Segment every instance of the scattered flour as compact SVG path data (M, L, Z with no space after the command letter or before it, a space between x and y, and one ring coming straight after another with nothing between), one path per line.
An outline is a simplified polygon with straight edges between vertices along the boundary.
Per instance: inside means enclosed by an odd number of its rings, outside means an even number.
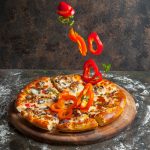
M150 105L148 105L146 110L147 110L145 115L144 120L142 124L145 125L148 123L150 124Z
M15 133L11 132L7 122L5 121L2 122L4 123L0 125L0 146L2 146L2 145L10 140L10 136L14 134Z
M0 98L2 96L9 95L11 91L11 89L6 86L0 85Z
M45 144L45 146L44 144L41 148L41 150L52 150L48 147L49 146Z
M113 78L113 79L117 80L122 81L122 83L133 83L135 81L125 76L118 76Z
M136 107L138 110L139 106L139 103L136 103Z
M149 91L145 90L141 93L140 94L144 96L149 96Z
M121 141L119 144L120 145L115 146L115 150L127 150L125 146Z
M16 76L21 74L23 72L19 72L15 73L12 73L12 75Z

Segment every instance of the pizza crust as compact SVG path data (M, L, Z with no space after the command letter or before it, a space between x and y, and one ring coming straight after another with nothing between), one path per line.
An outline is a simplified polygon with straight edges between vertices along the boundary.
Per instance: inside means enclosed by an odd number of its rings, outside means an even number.
M50 115L47 117L46 118L44 117L39 118L39 117L35 115L31 112L28 112L28 113L24 111L21 112L22 117L35 126L43 129L51 131L51 130L56 128L56 126L59 122L59 120L55 117L51 115Z
M95 119L87 117L89 116L87 115L84 114L84 115L77 117L72 118L72 119L65 123L59 124L58 123L57 128L59 131L66 132L81 132L96 129L94 128L98 127L98 124Z

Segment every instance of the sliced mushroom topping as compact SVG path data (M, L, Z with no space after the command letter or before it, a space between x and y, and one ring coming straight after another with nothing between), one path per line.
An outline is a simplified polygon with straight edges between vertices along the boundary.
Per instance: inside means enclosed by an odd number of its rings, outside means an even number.
M40 87L44 87L45 83L46 82L40 81L39 84Z
M80 116L81 116L82 113L81 112L79 109L73 109L73 113L75 117Z
M41 105L39 106L40 110L45 110L49 109L49 107L44 105Z
M65 120L60 120L59 124L60 122L60 124L67 123L70 121L67 119L63 119Z
M38 104L42 104L46 102L44 101L46 100L40 99L38 100Z
M41 92L33 88L29 91L31 91L31 93L35 95L39 95L40 93Z
M41 112L37 115L46 115L46 112Z
M32 95L28 95L27 94L26 99L28 99L28 100L32 98Z
M59 97L55 96L51 98L53 102L56 102L58 98Z

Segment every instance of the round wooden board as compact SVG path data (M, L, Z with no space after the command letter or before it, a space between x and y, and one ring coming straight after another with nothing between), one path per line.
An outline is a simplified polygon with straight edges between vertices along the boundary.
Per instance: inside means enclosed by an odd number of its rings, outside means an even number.
M126 95L127 99L127 103L124 111L118 119L112 123L103 127L99 127L96 129L95 130L78 133L69 133L55 132L51 133L48 131L40 129L32 125L23 119L21 117L17 111L14 106L14 103L10 105L9 114L9 120L13 126L17 129L22 133L27 136L39 141L42 142L53 144L78 144L82 145L85 144L89 144L94 143L98 141L102 141L110 138L116 135L132 123L136 115L136 109L135 102L131 95L124 89L120 87L124 92Z

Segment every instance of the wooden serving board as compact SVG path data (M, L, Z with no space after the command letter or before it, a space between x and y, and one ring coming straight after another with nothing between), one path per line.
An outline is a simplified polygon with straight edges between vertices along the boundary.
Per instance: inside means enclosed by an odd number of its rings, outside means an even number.
M96 129L95 130L78 133L64 133L56 131L52 133L51 133L48 131L40 129L32 125L23 119L21 117L15 108L13 103L10 105L9 114L9 120L13 126L17 129L22 133L27 136L39 141L42 142L53 144L78 144L82 145L85 144L89 144L94 143L98 141L102 141L110 138L116 135L132 123L136 115L136 109L135 102L131 95L124 89L120 87L125 93L127 98L127 103L124 111L118 119L112 123L103 127L99 127Z

